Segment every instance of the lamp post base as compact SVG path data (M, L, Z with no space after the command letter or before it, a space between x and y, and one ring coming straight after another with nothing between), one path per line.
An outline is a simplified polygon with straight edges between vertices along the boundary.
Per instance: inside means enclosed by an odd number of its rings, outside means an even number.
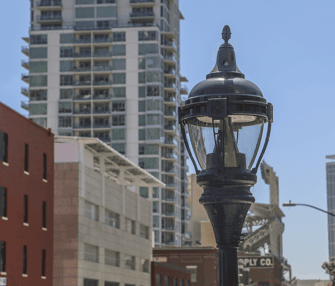
M237 251L237 247L231 246L218 245L219 251L219 286L238 286L238 278Z

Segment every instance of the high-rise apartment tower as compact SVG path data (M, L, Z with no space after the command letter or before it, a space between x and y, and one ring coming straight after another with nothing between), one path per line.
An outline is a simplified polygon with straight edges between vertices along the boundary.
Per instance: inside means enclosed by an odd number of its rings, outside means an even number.
M328 212L335 213L335 155L329 155L325 157L327 158L325 159L331 159L332 161L326 163L327 188L327 208ZM329 253L329 260L334 257L335 259L335 221L334 217L330 216L328 216L328 231Z
M54 135L86 137L97 137L167 184L165 188L153 188L153 223L156 246L167 245L182 246L188 239L186 232L186 223L189 217L189 211L186 204L187 190L187 159L178 124L176 111L181 102L181 94L187 94L187 89L181 86L181 82L188 80L180 75L179 45L180 41L179 21L184 18L179 10L179 0L31 0L31 22L29 37L23 38L29 45L22 47L22 52L30 58L22 61L22 66L29 70L29 74L23 74L22 79L30 86L22 88L22 93L30 99L21 103L22 107L29 111L29 118L40 125L51 128ZM148 189L140 188L141 195L148 198Z

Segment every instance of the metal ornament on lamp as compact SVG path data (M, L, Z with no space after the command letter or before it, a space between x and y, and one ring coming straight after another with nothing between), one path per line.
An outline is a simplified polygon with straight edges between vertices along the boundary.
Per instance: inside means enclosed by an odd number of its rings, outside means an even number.
M266 102L259 88L245 78L236 65L234 49L228 42L231 35L230 29L227 24L222 31L223 43L218 50L215 68L206 76L206 80L199 83L192 89L184 106L178 108L179 121L184 142L197 174L197 183L205 190L199 201L203 205L208 215L213 228L219 253L219 285L234 286L238 285L237 251L244 221L251 204L256 201L249 189L257 182L256 174L269 140L273 118L273 109L271 104ZM256 162L256 157L260 147L265 122L269 124L263 148ZM194 154L202 171L198 170L197 165L191 151L186 132L188 132ZM254 168L251 167L257 162Z

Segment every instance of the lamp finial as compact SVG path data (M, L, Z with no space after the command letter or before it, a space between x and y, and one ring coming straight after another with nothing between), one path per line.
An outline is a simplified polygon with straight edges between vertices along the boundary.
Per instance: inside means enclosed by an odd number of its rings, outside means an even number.
M229 25L225 25L222 31L222 38L225 42L226 45L231 37L231 33L232 35Z

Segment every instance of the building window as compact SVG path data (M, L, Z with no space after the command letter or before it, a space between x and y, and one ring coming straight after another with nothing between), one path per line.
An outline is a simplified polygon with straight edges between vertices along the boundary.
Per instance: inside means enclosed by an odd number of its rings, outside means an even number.
M140 224L140 236L146 239L149 239L149 227L144 225Z
M115 56L125 56L126 54L126 50L125 45L113 45L112 48L112 55Z
M122 112L125 111L125 101L123 100L121 101L113 101L112 104L112 111L118 112Z
M43 201L42 206L42 211L43 213L42 218L42 227L45 228L46 228L46 201Z
M0 272L6 272L6 242L4 241L0 241Z
M29 40L30 45L41 44L47 44L47 34L43 34L39 35L30 35L30 42ZM32 1L31 1L32 3L34 2Z
M157 85L153 85L151 86L147 86L147 95L148 97L153 96L159 96L160 94L160 87Z
M96 221L98 221L99 214L98 213L98 206L87 201L85 201L85 217L92 219Z
M84 243L84 260L98 263L99 261L99 247Z
M138 31L138 41L148 41L157 40L157 32L155 31Z
M46 251L44 248L42 251L42 276L45 277L46 275Z
M47 113L47 105L46 103L44 103L39 104L29 104L29 109L30 115L46 115Z
M138 132L138 140L145 140L146 136L145 135L145 129L139 129Z
M73 85L73 76L71 75L60 75L60 85L62 86Z
M113 42L118 42L127 40L125 38L125 32L114 32L113 35Z
M44 152L43 155L43 179L45 179L46 181L47 177L47 156Z
M157 274L156 275L156 286L161 286L161 275Z
M131 220L132 219L125 218L125 231L126 231L130 233L135 235L136 234L135 227L135 221Z
M138 54L140 55L151 54L158 53L158 45L156 44L139 44L138 49Z
M120 97L126 97L126 88L124 87L115 87L117 88L113 88L113 97L117 98Z
M29 151L28 144L25 144L24 155L24 171L29 172Z
M115 228L119 228L120 226L120 218L119 214L113 212L106 209L105 212L105 224L109 225Z
M30 93L30 101L44 101L42 100L46 101L47 99L47 90L31 90Z
M126 134L125 129L112 129L112 140L125 140L125 136Z
M5 217L7 217L7 189L4 187L0 186L0 216Z
M169 278L170 277L166 276L164 278L164 285L169 286Z
M116 115L112 116L112 126L124 126L125 124L125 115Z
M113 76L113 84L125 84L126 82L126 74L124 73L114 73Z
M177 278L174 278L173 282L173 286L177 286Z
M197 266L187 266L185 267L191 271L191 282L197 282Z
M138 75L138 83L145 83L146 81L145 72L139 72Z
M158 167L158 158L139 158L139 166L144 169L157 169Z
M60 57L73 57L73 47L60 47Z
M59 122L58 124L60 128L71 128L72 126L72 117L68 116L70 117L59 117Z
M2 161L8 163L8 134L7 134L2 131L0 131L0 161Z
M156 201L151 202L153 203L152 209L153 211L153 213L159 213L159 203L160 202Z
M73 95L73 89L60 89L60 99L72 99Z
M29 81L30 87L46 87L47 85L47 75L39 75L37 76L29 76Z
M84 286L98 286L98 280L84 278Z
M46 47L42 48L42 47L40 48L30 48L29 55L31 59L36 58L47 58L47 49Z
M28 196L26 195L24 195L24 223L28 223Z
M136 269L135 264L135 256L131 256L131 255L124 254L124 267L127 269L135 270Z
M159 216L153 216L153 227L157 227L158 229L159 225Z
M148 273L149 273L149 260L145 259L141 259L142 269L143 272Z
M23 274L27 274L27 247L25 244L23 247Z
M105 249L105 264L108 265L119 267L120 267L120 252L112 251L114 250Z
M126 59L113 59L112 62L112 66L113 70L125 70L126 68Z
M116 282L111 282L105 281L105 282L104 286L120 286L120 283Z

